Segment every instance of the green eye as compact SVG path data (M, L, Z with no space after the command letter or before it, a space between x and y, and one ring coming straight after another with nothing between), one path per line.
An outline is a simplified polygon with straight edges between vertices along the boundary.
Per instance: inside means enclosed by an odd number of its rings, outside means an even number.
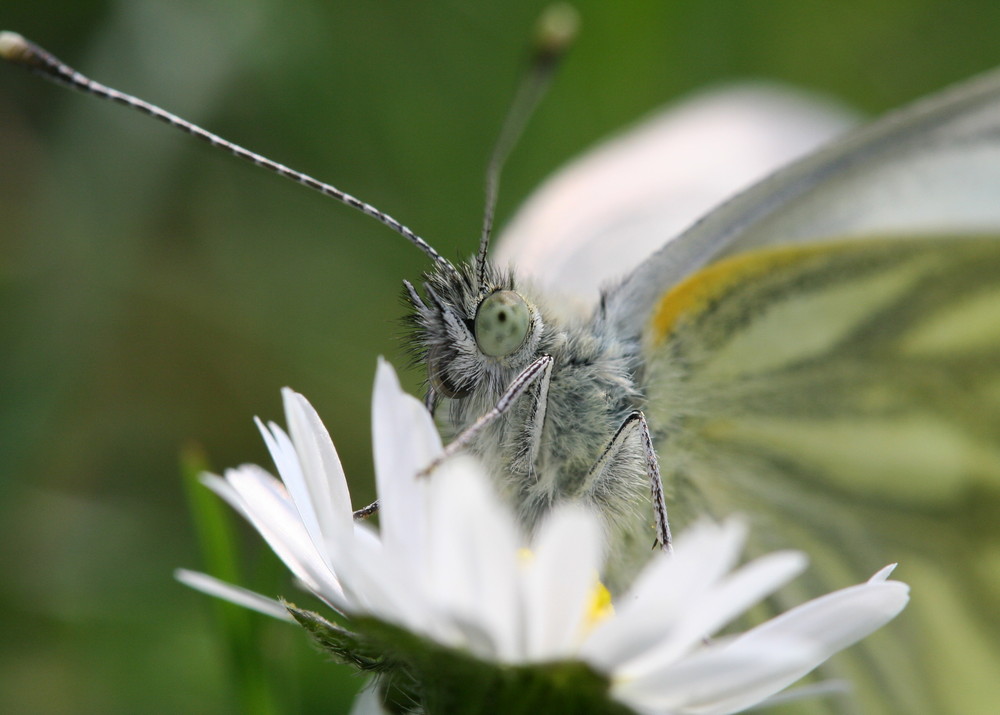
M474 326L477 343L483 354L494 357L501 357L511 354L522 345L527 335L530 321L530 312L523 298L513 291L504 290L492 294L482 301L477 311Z

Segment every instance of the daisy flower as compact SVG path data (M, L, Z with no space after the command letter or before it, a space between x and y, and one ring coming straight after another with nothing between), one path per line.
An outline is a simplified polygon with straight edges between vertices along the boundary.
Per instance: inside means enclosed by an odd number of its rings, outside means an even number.
M390 365L379 362L373 402L373 427L380 528L354 519L346 480L330 436L306 398L288 389L283 392L288 430L257 421L281 477L249 464L204 481L250 521L303 586L344 617L350 628L334 625L319 616L193 572L179 571L179 578L197 588L278 617L295 619L341 658L392 672L394 686L430 711L448 711L458 701L491 709L522 706L579 712L730 713L764 702L832 656L892 619L908 601L908 586L888 579L889 566L867 581L809 602L743 634L710 640L712 635L801 572L807 562L799 552L777 552L736 568L746 533L740 520L695 526L676 540L673 556L656 555L627 592L613 602L597 578L606 557L599 518L579 506L558 506L532 537L526 538L474 459L463 456L447 461L428 477L416 476L443 448L431 418L419 401L403 392Z

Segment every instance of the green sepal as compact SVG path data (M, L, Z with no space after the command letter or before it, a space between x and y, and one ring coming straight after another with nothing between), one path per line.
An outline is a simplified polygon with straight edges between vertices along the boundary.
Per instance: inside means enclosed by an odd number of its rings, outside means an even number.
M298 624L304 628L315 644L333 657L337 662L352 665L363 671L383 671L390 667L385 656L372 648L363 637L332 622L315 612L299 608L283 599L282 603Z
M390 712L397 713L411 712L413 703L420 701L419 687L405 663L394 659L392 650L383 648L366 637L332 622L315 612L299 608L284 600L283 604L296 621L303 627L315 644L331 656L338 663L351 665L362 671L379 676L378 686L383 703Z
M631 715L633 711L609 697L609 680L578 660L525 665L508 665L482 660L460 650L444 647L396 626L369 617L351 618L351 631L316 614L287 604L289 611L317 644L340 661L379 675L379 687L385 708L394 713L412 712L417 703L425 713L458 715L498 711L510 715L539 713L585 715Z

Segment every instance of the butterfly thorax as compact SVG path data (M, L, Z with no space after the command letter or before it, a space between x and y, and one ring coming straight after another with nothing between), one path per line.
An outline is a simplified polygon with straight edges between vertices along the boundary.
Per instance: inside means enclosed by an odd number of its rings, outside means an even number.
M488 264L481 270L471 261L452 272L439 269L425 275L426 302L407 283L414 331L410 346L417 362L427 364L430 402L446 440L450 440L496 406L513 382L543 355L553 358L547 378L539 377L512 403L505 413L485 427L468 445L469 451L480 457L502 493L513 503L525 525L530 528L557 502L574 499L597 508L609 524L635 521L632 517L647 485L640 453L594 468L626 417L643 405L636 379L638 343L615 337L599 307L593 316L572 323L557 319L526 286L517 283L513 274ZM527 329L522 342L505 355L486 355L492 345L483 336L482 310L491 296L506 296L508 291L523 299Z

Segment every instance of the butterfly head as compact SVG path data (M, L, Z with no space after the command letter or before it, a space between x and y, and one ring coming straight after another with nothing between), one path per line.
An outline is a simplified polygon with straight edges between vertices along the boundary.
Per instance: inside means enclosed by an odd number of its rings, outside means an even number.
M469 261L451 271L435 269L426 274L423 285L425 298L409 283L405 283L407 301L411 310L408 321L412 329L410 344L415 362L426 364L430 386L436 395L460 400L483 386L495 392L500 390L535 358L543 329L543 321L539 310L518 290L513 275L492 265Z

